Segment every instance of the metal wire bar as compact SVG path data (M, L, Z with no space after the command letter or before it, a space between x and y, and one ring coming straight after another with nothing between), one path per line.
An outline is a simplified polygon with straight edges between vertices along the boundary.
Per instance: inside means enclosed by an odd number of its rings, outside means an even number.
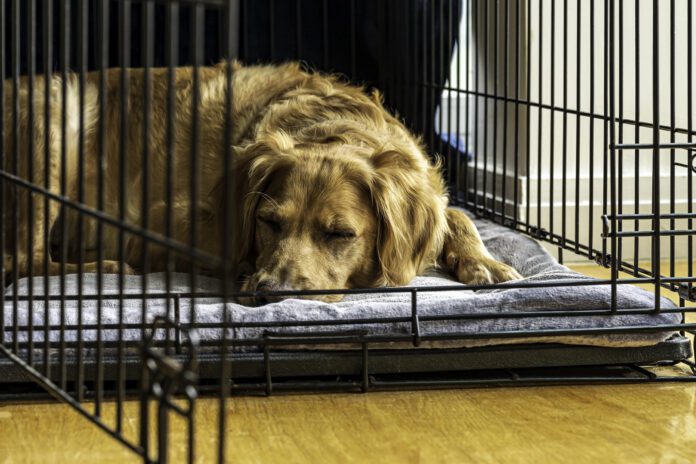
M175 68L177 64L177 57L179 30L179 6L175 3L169 3L166 8L165 31L167 42L166 58L167 72L167 98L166 145L165 190L166 204L165 237L172 239L174 231L173 219L174 171L175 141L175 117L176 111L175 80ZM167 297L166 312L168 318L172 317L171 299L172 273L175 268L171 248L165 247L166 261L165 284Z
M615 150L611 147L615 146L617 134L616 119L616 59L615 55L616 51L615 40L616 36L615 25L616 21L615 12L615 2L611 2L609 9L609 14L608 19L609 29L606 33L608 34L609 64L608 82L609 86L607 90L609 93L609 143L610 183L610 214L615 219L611 219L611 232L617 231L617 224L615 218L617 214L617 186L618 182L617 169L615 157ZM610 248L611 258L611 278L612 282L611 291L611 306L614 311L617 309L618 301L617 303L618 295L616 281L618 278L618 263L620 259L619 254L617 239L619 232L611 234ZM605 157L607 152L605 149Z
M498 101L493 99L492 118L493 122L492 127L492 151L493 165L491 169L491 203L490 210L496 211L497 182L498 162ZM499 94L498 84L500 76L498 70L498 51L499 47L498 32L499 26L498 1L493 2L492 14L493 30L493 68L492 72L493 88L493 95ZM488 135L488 124L486 124L485 134ZM485 169L488 170L489 168L486 164Z
M77 60L78 74L78 123L79 127L77 141L78 146L77 189L77 202L85 203L85 114L86 104L85 95L87 64L87 42L88 38L87 27L88 3L84 0L80 0L77 6L78 19L77 44L79 48ZM77 221L77 233L78 251L77 255L78 291L78 324L81 328L83 321L82 301L83 285L83 267L85 251L84 234L84 217L79 215ZM84 402L84 391L83 387L84 375L83 340L83 334L80 330L78 334L78 347L77 368L75 381L77 392L77 401Z
M104 186L106 177L106 131L107 91L107 79L106 70L108 66L109 44L107 25L109 21L109 1L101 1L98 9L99 23L99 47L98 51L99 71L99 92L100 96L99 113L98 140L97 211L104 211L105 205L105 191ZM103 273L102 264L104 260L104 225L102 221L97 221L97 317L99 326L97 330L97 348L95 406L95 416L100 418L104 392L103 337L102 319L103 315ZM48 307L47 301L43 304ZM44 339L48 340L47 333ZM43 288L49 288L46 284Z
M484 122L482 130L482 184L483 196L481 200L481 207L493 209L494 208L487 206L488 179L489 161L489 140L488 136L490 129L488 122L489 118L489 98L483 98L483 115L482 117ZM483 39L482 43L483 53L483 64L482 68L483 88L485 95L490 95L489 86L489 55L490 57L489 24L491 15L489 6L492 2L484 1L483 12ZM475 171L475 177L479 177L478 168ZM494 191L492 197L496 194Z
M141 374L140 442L146 444L143 448L145 456L149 457L148 443L149 423L148 401L151 396L158 402L157 423L157 462L168 462L169 423L169 413L174 412L186 419L188 432L187 449L187 461L193 463L195 458L194 447L194 421L197 374L198 365L197 356L198 339L196 331L190 330L184 330L165 318L158 317L154 319L151 331L145 337L141 348L143 360ZM157 330L163 328L167 330L173 328L186 333L186 348L187 356L184 363L174 360L154 347L153 342ZM184 408L173 402L173 396L179 393L183 395L188 407Z
M503 58L504 62L503 71L503 92L506 97L510 94L509 85L510 37L510 9L509 0L505 0L504 5L503 37L504 47ZM502 200L501 211L506 212L507 208L507 188L508 162L508 126L509 122L508 107L508 103L503 103L503 127L502 132L503 142L502 159L503 157L502 176L502 193L501 191ZM517 183L516 168L513 183Z
M70 18L70 0L62 0L61 17L61 67L62 75L67 77L70 66L70 33L71 29ZM67 121L67 104L61 104L61 138L60 155L61 159L60 168L60 195L63 197L67 196ZM66 270L65 259L60 260L60 293L61 297L60 314L61 324L65 324L65 302L64 295L66 294L65 279ZM65 333L61 330L60 341L60 379L61 387L65 390L67 382L67 368L64 355L65 343ZM61 232L60 257L67 257L67 221L63 220L61 224ZM67 91L68 79L62 79L61 92L62 102L66 102L68 95Z
M225 20L227 33L225 47L226 70L225 118L223 142L223 208L225 212L222 225L223 237L227 237L231 229L232 205L230 200L234 179L230 174L232 153L231 149L232 145L231 135L234 129L233 112L233 79L232 60L236 54L237 42L233 32L233 26L238 9L236 2L231 2L227 7ZM224 463L226 452L227 409L226 400L231 388L230 379L232 374L231 361L227 359L228 341L228 331L223 328L222 335L220 373L218 429L218 463ZM223 301L228 301L230 292L229 283L232 277L232 269L226 259L223 274ZM222 309L222 319L225 324L229 323L232 315L225 305ZM225 240L222 247L222 253L225 258L230 255L229 242ZM355 43L352 39L351 49L353 69L355 65ZM351 4L352 22L354 19L354 4ZM298 26L298 56L300 35Z
M576 309L564 310L542 310L519 312L481 313L472 314L418 315L417 304L411 303L411 316L404 316L317 320L307 321L288 320L259 322L233 322L229 321L204 323L200 322L190 326L196 329L241 329L248 328L335 327L358 325L374 325L408 323L412 328L411 333L412 341L414 336L420 340L421 335L420 324L430 322L451 322L467 320L538 318L562 317L567 318L580 318L592 316L601 316L610 319L619 315L623 316L636 315L652 315L653 308L619 309L614 313L611 308L591 310ZM81 329L76 325L65 325L66 332L89 331L96 331L100 324L84 324ZM155 326L149 322L144 324L140 323L125 324L123 329L130 330L150 329ZM661 313L668 314L691 313L695 311L692 307L663 309ZM101 324L104 330L113 330L118 328L119 324ZM661 332L664 326L644 327L642 328L656 332ZM18 332L26 332L28 327L24 325L19 325ZM138 341L126 341L126 346L137 346ZM85 347L95 347L97 342L85 342ZM104 346L116 347L118 342L110 341ZM28 348L28 342L19 342L20 348ZM62 326L53 324L49 329L55 331ZM77 342L73 342L67 346L77 347ZM330 337L324 332L318 332L325 337ZM567 329L571 332L584 329ZM186 328L190 324L181 325ZM235 343L228 339L227 343ZM36 343L41 344L46 343L42 341Z
M7 167L8 160L5 148L7 146L6 121L7 96L6 91L7 86L5 82L6 74L6 61L4 58L0 60L0 74L3 84L0 88L0 101L3 111L0 111L0 141L2 148L0 151L0 168L4 171ZM6 283L6 274L7 270L5 266L6 254L6 231L5 224L7 223L6 198L7 187L4 178L0 182L0 218L2 225L0 228L0 254L2 258L0 262L0 276L3 282L3 290ZM5 0L0 0L0 56L6 56L6 4ZM5 326L6 296L4 290L0 294L0 304L2 305L0 309L0 345L4 344Z
M675 72L675 57L676 53L675 38L675 19L676 13L674 0L670 0L670 63L669 67L670 73L670 124L672 128L670 131L670 142L675 144L676 136L674 129L676 125L676 112L675 103L676 95ZM670 206L670 213L675 213L676 195L675 189L676 161L676 153L674 149L670 149L670 176L669 180L670 186L669 202ZM674 277L675 269L675 246L676 244L674 236L670 236L669 241L670 271L670 276ZM674 220L670 219L670 228L674 229L675 225Z
M624 65L625 59L624 46L624 0L619 0L618 7L618 18L614 10L614 36L619 35L614 39L615 43L618 39L618 59L614 56L615 78L619 80L613 84L612 93L613 91L615 102L615 108L614 117L621 119L624 113ZM622 175L615 178L616 198L616 209L619 215L623 212L624 179ZM614 125L614 137L621 144L624 140L624 126L620 122ZM611 253L616 255L616 260L621 261L623 253L623 241L622 237L617 237L616 250ZM618 151L618 168L613 168L620 173L624 173L624 151ZM617 150L610 148L611 155L613 161ZM616 225L618 231L621 232L623 224L619 222ZM612 6L616 11L616 5ZM618 33L616 24L618 21Z
M203 9L197 4L193 12L193 42L194 56L192 96L190 164L190 189L189 193L190 207L190 224L189 245L191 249L195 249L198 242L197 226L198 222L198 197L200 181L198 170L198 161L200 134L199 108L200 102L200 68L203 58ZM198 265L192 261L189 276L189 284L191 289L196 289L197 283ZM195 297L191 297L191 305L190 320L194 323L196 315L195 309L196 305Z
M693 143L694 92L693 93L694 80L693 22L694 18L693 11L693 2L688 2L687 11L687 116L687 125L688 139L689 143ZM693 214L693 207L694 203L693 194L693 176L696 166L694 157L691 158L692 169L688 171L687 188L687 206L689 214ZM694 237L688 237L687 256L688 275L694 276L694 262L693 243ZM693 287L690 282L687 289L687 294L693 295ZM687 226L690 230L694 228L692 219L690 217Z
M12 98L13 118L12 123L13 163L13 172L19 174L19 141L18 137L19 125L19 87L18 83L19 77L19 23L20 16L18 0L13 0L12 5L12 20L11 31L13 42L12 53ZM13 282L18 278L18 243L19 239L18 234L19 225L18 210L19 205L17 189L14 187L12 198L13 205L12 218L12 229L13 231L12 248ZM12 298L13 296L12 319L13 325L17 323L17 290L13 288ZM16 347L16 337L15 339L15 349Z
M479 68L481 49L482 47L476 46L472 58L474 61L473 69L474 77L474 108L472 118L474 122L473 126L474 146L473 188L473 203L475 212L478 208L478 199L479 159L480 132L478 123L479 117L479 92L480 86L479 75L480 73ZM473 39L477 45L480 41L479 32L481 28L479 24L480 20L479 1L474 1L472 6L473 12L473 30L477 32ZM467 85L467 93L471 89Z
M633 326L588 328L519 330L483 332L420 333L420 342L457 341L484 339L522 339L532 337L548 337L635 334L653 334L674 331L696 331L696 323L674 323L672 324L656 324L652 326ZM284 345L321 345L334 346L346 343L393 343L400 342L413 346L414 334L410 333L377 334L373 335L365 334L356 335L351 332L331 331L319 332L301 332L294 334L292 339L286 337L281 340L275 340L264 336L250 337L238 337L228 340L229 346L266 347ZM306 326L295 321L281 324L261 324L260 328ZM201 347L207 346L219 348L220 340L206 340L199 343ZM126 347L138 347L140 342L130 341L125 344ZM405 317L396 322L411 323L412 317ZM120 344L116 341L107 346L117 349ZM419 322L427 322L428 320L419 316ZM76 347L76 342L70 342L69 347ZM608 317L615 317L608 313L604 313ZM140 324L135 329L140 330ZM240 328L250 328L245 325ZM186 329L199 327L186 327ZM206 326L201 324L201 329Z
M148 230L150 213L149 200L150 191L149 186L150 151L151 115L151 92L152 84L151 69L154 56L154 4L150 1L146 1L142 6L142 24L144 24L141 41L144 45L142 50L143 74L143 107L142 130L142 196L141 213L143 230ZM140 445L143 449L146 457L149 453L149 447L148 394L142 389L140 400ZM143 293L147 292L148 284L147 275L150 267L148 250L149 250L148 242L143 240L141 248L141 268L143 273L141 281L141 288ZM143 296L141 303L141 339L146 340L146 331L144 323L147 319L148 298Z
M27 104L28 134L26 159L27 167L27 172L26 176L29 182L34 182L35 160L35 98L36 48L35 44L36 36L35 0L27 0L27 27L28 73ZM27 240L26 244L27 268L27 278L33 281L34 271L34 243L35 237L34 222L34 199L32 195L27 195L26 207L28 212L26 226ZM29 334L31 347L33 340L33 311L29 315L30 327ZM27 290L30 307L33 303L33 285L30 285ZM28 364L34 366L33 348L28 353Z
M575 155L576 161L575 168L576 172L575 179L575 213L574 217L575 221L575 229L574 233L576 245L576 253L578 249L577 245L580 241L580 208L576 206L581 203L580 183L581 161L581 147L580 143L582 132L580 116L575 116L576 123L575 130ZM576 28L576 79L575 83L576 87L576 109L580 111L582 100L582 82L581 77L582 73L580 72L582 61L581 57L582 27L582 11L581 2L577 2L577 6L576 15L577 19Z
M119 164L119 197L118 206L119 222L124 224L126 215L126 175L127 167L128 139L127 135L128 131L129 70L131 47L130 34L131 4L129 0L125 0L120 3L119 14L119 30L121 35L119 40L120 64L120 99L119 103L120 119ZM116 418L116 430L122 433L123 419L123 404L125 400L125 365L122 360L124 353L124 300L121 296L118 303L118 313L119 325L118 336L119 340L118 363ZM124 278L125 268L125 243L124 230L120 229L118 235L118 252L119 274L118 282L119 294L123 295L125 286Z
M635 31L634 37L635 49L634 61L636 62L634 71L635 75L635 94L634 98L635 112L635 119L640 121L640 90L641 86L640 75L640 63L641 63L639 31L640 27L640 15L639 0L635 0L634 8L635 10L635 21L634 25ZM637 149L634 153L634 179L640 178L640 164L641 160ZM634 188L634 213L639 215L640 207L640 194L637 184ZM634 268L638 268L639 250L639 240L636 236L634 240ZM640 126L634 125L634 139L637 144L640 140ZM636 220L634 223L634 230L638 230L639 224ZM620 146L616 149L623 150Z
M475 285L456 284L448 286L426 287L417 287L422 292L445 292L469 290L469 291L505 289L554 288L588 286L611 285L612 279L565 279L567 280L531 281L514 283ZM332 289L271 291L237 292L228 292L228 298L240 298L274 296L344 295L394 293L410 293L415 287L390 287L355 289ZM115 300L120 299L129 300L142 299L146 297L150 300L164 300L169 296L165 293L150 293L135 292L122 295L118 293L101 295L102 300ZM173 299L182 298L224 298L224 292L185 292L173 294ZM617 285L628 285L654 283L654 278L650 277L623 278L616 281ZM696 281L696 277L663 277L663 281L667 283L684 283ZM99 295L83 294L82 299L86 301L98 299ZM73 301L77 299L76 295L64 295L65 301ZM56 301L61 299L61 295L49 295L49 300ZM649 270L639 268L638 271L649 276ZM632 266L626 261L620 264L632 270ZM18 301L27 301L27 296L20 296Z
M112 429L104 422L100 418L95 416L65 391L65 389L44 376L38 371L23 360L10 350L3 345L0 345L0 352L8 359L23 369L31 378L48 392L52 396L59 401L69 405L75 410L92 423L104 431L111 437L119 442L135 453L139 455L143 456L143 450L136 445L127 440L120 432Z
M44 40L43 44L44 60L44 118L43 122L44 128L51 127L51 101L52 79L52 33L53 29L52 12L53 0L44 0L43 5L44 10L42 20L43 20ZM49 276L49 266L51 259L50 252L50 232L49 221L51 204L48 197L44 197L43 216L44 225L43 230L43 248L44 252L43 267L44 278L43 283L44 289L48 288ZM51 191L51 176L49 168L51 157L51 144L50 131L44 129L44 155L43 159L44 179L43 187L47 190ZM50 343L45 343L43 355L44 363L44 376L49 377L51 373L51 365L49 357ZM50 315L48 309L48 299L44 297L44 339L47 340L48 326ZM4 296L0 302L4 307ZM4 244L0 244L2 248L4 254ZM4 167L4 163L0 163L0 166ZM0 8L5 8L1 4ZM45 295L49 293L44 291Z
M660 239L661 234L659 221L660 211L660 174L659 151L660 131L659 127L660 115L660 65L659 60L660 54L659 43L659 1L653 0L653 29L652 33L653 45L652 53L653 57L652 73L653 83L653 145L652 184L652 212L654 217L652 227L655 232L652 236L652 272L656 279L655 284L655 308L658 312L660 308L661 285L660 260L661 260Z

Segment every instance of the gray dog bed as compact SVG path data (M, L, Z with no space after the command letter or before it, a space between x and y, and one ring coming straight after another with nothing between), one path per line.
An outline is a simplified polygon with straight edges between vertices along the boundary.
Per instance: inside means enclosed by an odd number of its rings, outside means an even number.
M673 331L602 334L564 334L559 336L505 337L505 333L533 330L574 330L631 327L656 327L677 324L681 321L681 313L622 315L602 315L571 317L498 317L456 319L457 315L608 309L610 305L610 289L608 285L485 290L475 292L467 290L437 292L426 289L456 284L446 276L433 272L415 279L409 285L418 288L418 309L421 336L450 335L457 339L423 341L420 348L456 348L541 342L610 347L641 347L655 345L675 335ZM404 341L388 342L389 337L411 335L411 292L350 295L340 302L332 304L306 300L292 299L255 308L232 303L224 304L216 298L196 298L196 323L220 323L226 310L229 320L245 325L229 330L228 337L232 339L262 339L266 329L291 333L362 330L370 336L384 337L379 343L371 344L374 348L413 348L412 343ZM487 247L496 258L516 268L527 282L544 282L573 279L589 279L559 264L534 240L488 221L477 220L476 224ZM618 286L618 307L622 309L650 309L654 307L654 295L632 286ZM82 304L83 341L96 341L97 302L85 300ZM128 325L141 323L142 299L124 299L123 319ZM45 309L39 296L33 303L34 342L43 341ZM101 323L107 326L118 323L120 303L113 297L103 302ZM6 289L5 322L7 343L12 341L12 296L14 289ZM167 306L164 298L148 300L146 311L147 319L166 314ZM148 275L148 292L162 294L165 290L164 273ZM189 278L187 274L173 274L172 293L187 293ZM64 318L67 324L74 325L78 322L77 301L66 301ZM191 302L186 298L180 298L178 318L182 324L189 324ZM201 327L197 330L202 341L213 341L222 337L221 329ZM103 294L113 294L118 292L118 275L104 275ZM205 292L218 291L219 281L201 276L198 280L198 290ZM60 301L51 301L48 310L50 324L59 325L61 318ZM126 276L124 284L127 293L141 292L141 276ZM28 326L28 303L20 300L16 317L20 326ZM96 294L96 275L83 275L83 294ZM78 279L74 274L65 278L66 294L76 294ZM50 277L49 294L59 295L60 277ZM140 340L140 329L125 329L124 340ZM35 295L43 293L44 277L36 277L33 282ZM320 325L316 321L335 321L340 319L351 320L350 324L335 326ZM112 328L103 331L103 341L117 340L117 331ZM347 346L313 345L300 348L313 349L343 349ZM19 294L26 294L28 283L24 278L17 286ZM67 330L64 335L67 341L77 340L76 330ZM663 298L662 309L677 308L670 300ZM51 342L59 341L60 331L49 331ZM27 330L19 330L19 343L27 341ZM374 319L401 318L399 322L384 323ZM295 325L278 328L278 321L291 321ZM260 349L250 346L241 349L251 351ZM313 323L311 327L302 327L303 322Z

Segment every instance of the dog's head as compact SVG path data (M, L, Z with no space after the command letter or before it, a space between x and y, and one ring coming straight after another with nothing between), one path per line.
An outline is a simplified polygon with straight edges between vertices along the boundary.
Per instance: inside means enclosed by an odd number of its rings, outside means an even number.
M434 262L445 231L445 200L438 170L419 154L406 153L411 147L384 146L379 149L349 144L345 137L318 138L318 143L298 143L295 139L281 133L270 135L244 148L238 155L239 175L246 179L240 183L241 204L237 242L238 261L250 261L254 270L243 282L241 291L280 291L359 288L406 284L424 267ZM343 295L305 295L301 297L337 302ZM280 300L285 297L257 298L257 304Z

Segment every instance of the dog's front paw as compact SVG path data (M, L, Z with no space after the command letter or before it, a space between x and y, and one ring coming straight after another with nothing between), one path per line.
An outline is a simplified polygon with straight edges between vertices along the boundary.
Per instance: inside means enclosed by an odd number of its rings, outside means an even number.
M12 283L13 273L13 260L12 256L7 256L7 254L4 258L4 264L3 268L4 276L4 286L6 287Z
M119 274L128 275L135 275L136 273L134 269L129 265L123 262L122 268L120 263L116 261L104 261L102 267L102 272L105 273Z
M461 258L454 253L450 253L447 257L447 264L449 269L453 270L458 280L459 281L466 284L477 285L493 284L513 280L522 279L522 277L516 270L509 266L489 258L478 259L468 258Z
M12 273L13 265L13 257L11 256L5 255L4 258L4 264L3 268L5 273L7 274Z
M513 280L519 280L523 278L514 268L503 263L496 261L490 261L489 264L489 269L494 279L494 283L498 283Z
M135 275L136 273L132 267L125 263L123 263L123 270L121 273L121 265L119 261L106 260L101 263L101 272L105 274L116 274L131 275ZM83 271L86 272L96 273L98 270L99 263L95 262L83 265Z

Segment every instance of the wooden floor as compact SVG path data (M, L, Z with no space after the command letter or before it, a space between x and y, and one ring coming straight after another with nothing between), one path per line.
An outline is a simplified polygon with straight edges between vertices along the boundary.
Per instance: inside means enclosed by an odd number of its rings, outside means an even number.
M498 388L420 392L280 396L268 398L234 398L227 403L227 457L230 462L406 462L474 462L478 463L517 462L531 463L558 462L580 463L631 462L696 463L696 384L673 384L657 385L585 386L502 389ZM32 404L28 405L0 405L0 463L107 463L138 462L133 454L68 407L60 404ZM218 408L215 400L199 400L196 419L197 437L196 452L202 462L211 462L215 458ZM181 462L184 455L185 428L174 422L171 440L173 462ZM130 401L126 407L125 433L134 438L137 430L138 404ZM585 273L601 276L604 271L594 267L575 267ZM113 409L106 409L105 418L113 417Z

